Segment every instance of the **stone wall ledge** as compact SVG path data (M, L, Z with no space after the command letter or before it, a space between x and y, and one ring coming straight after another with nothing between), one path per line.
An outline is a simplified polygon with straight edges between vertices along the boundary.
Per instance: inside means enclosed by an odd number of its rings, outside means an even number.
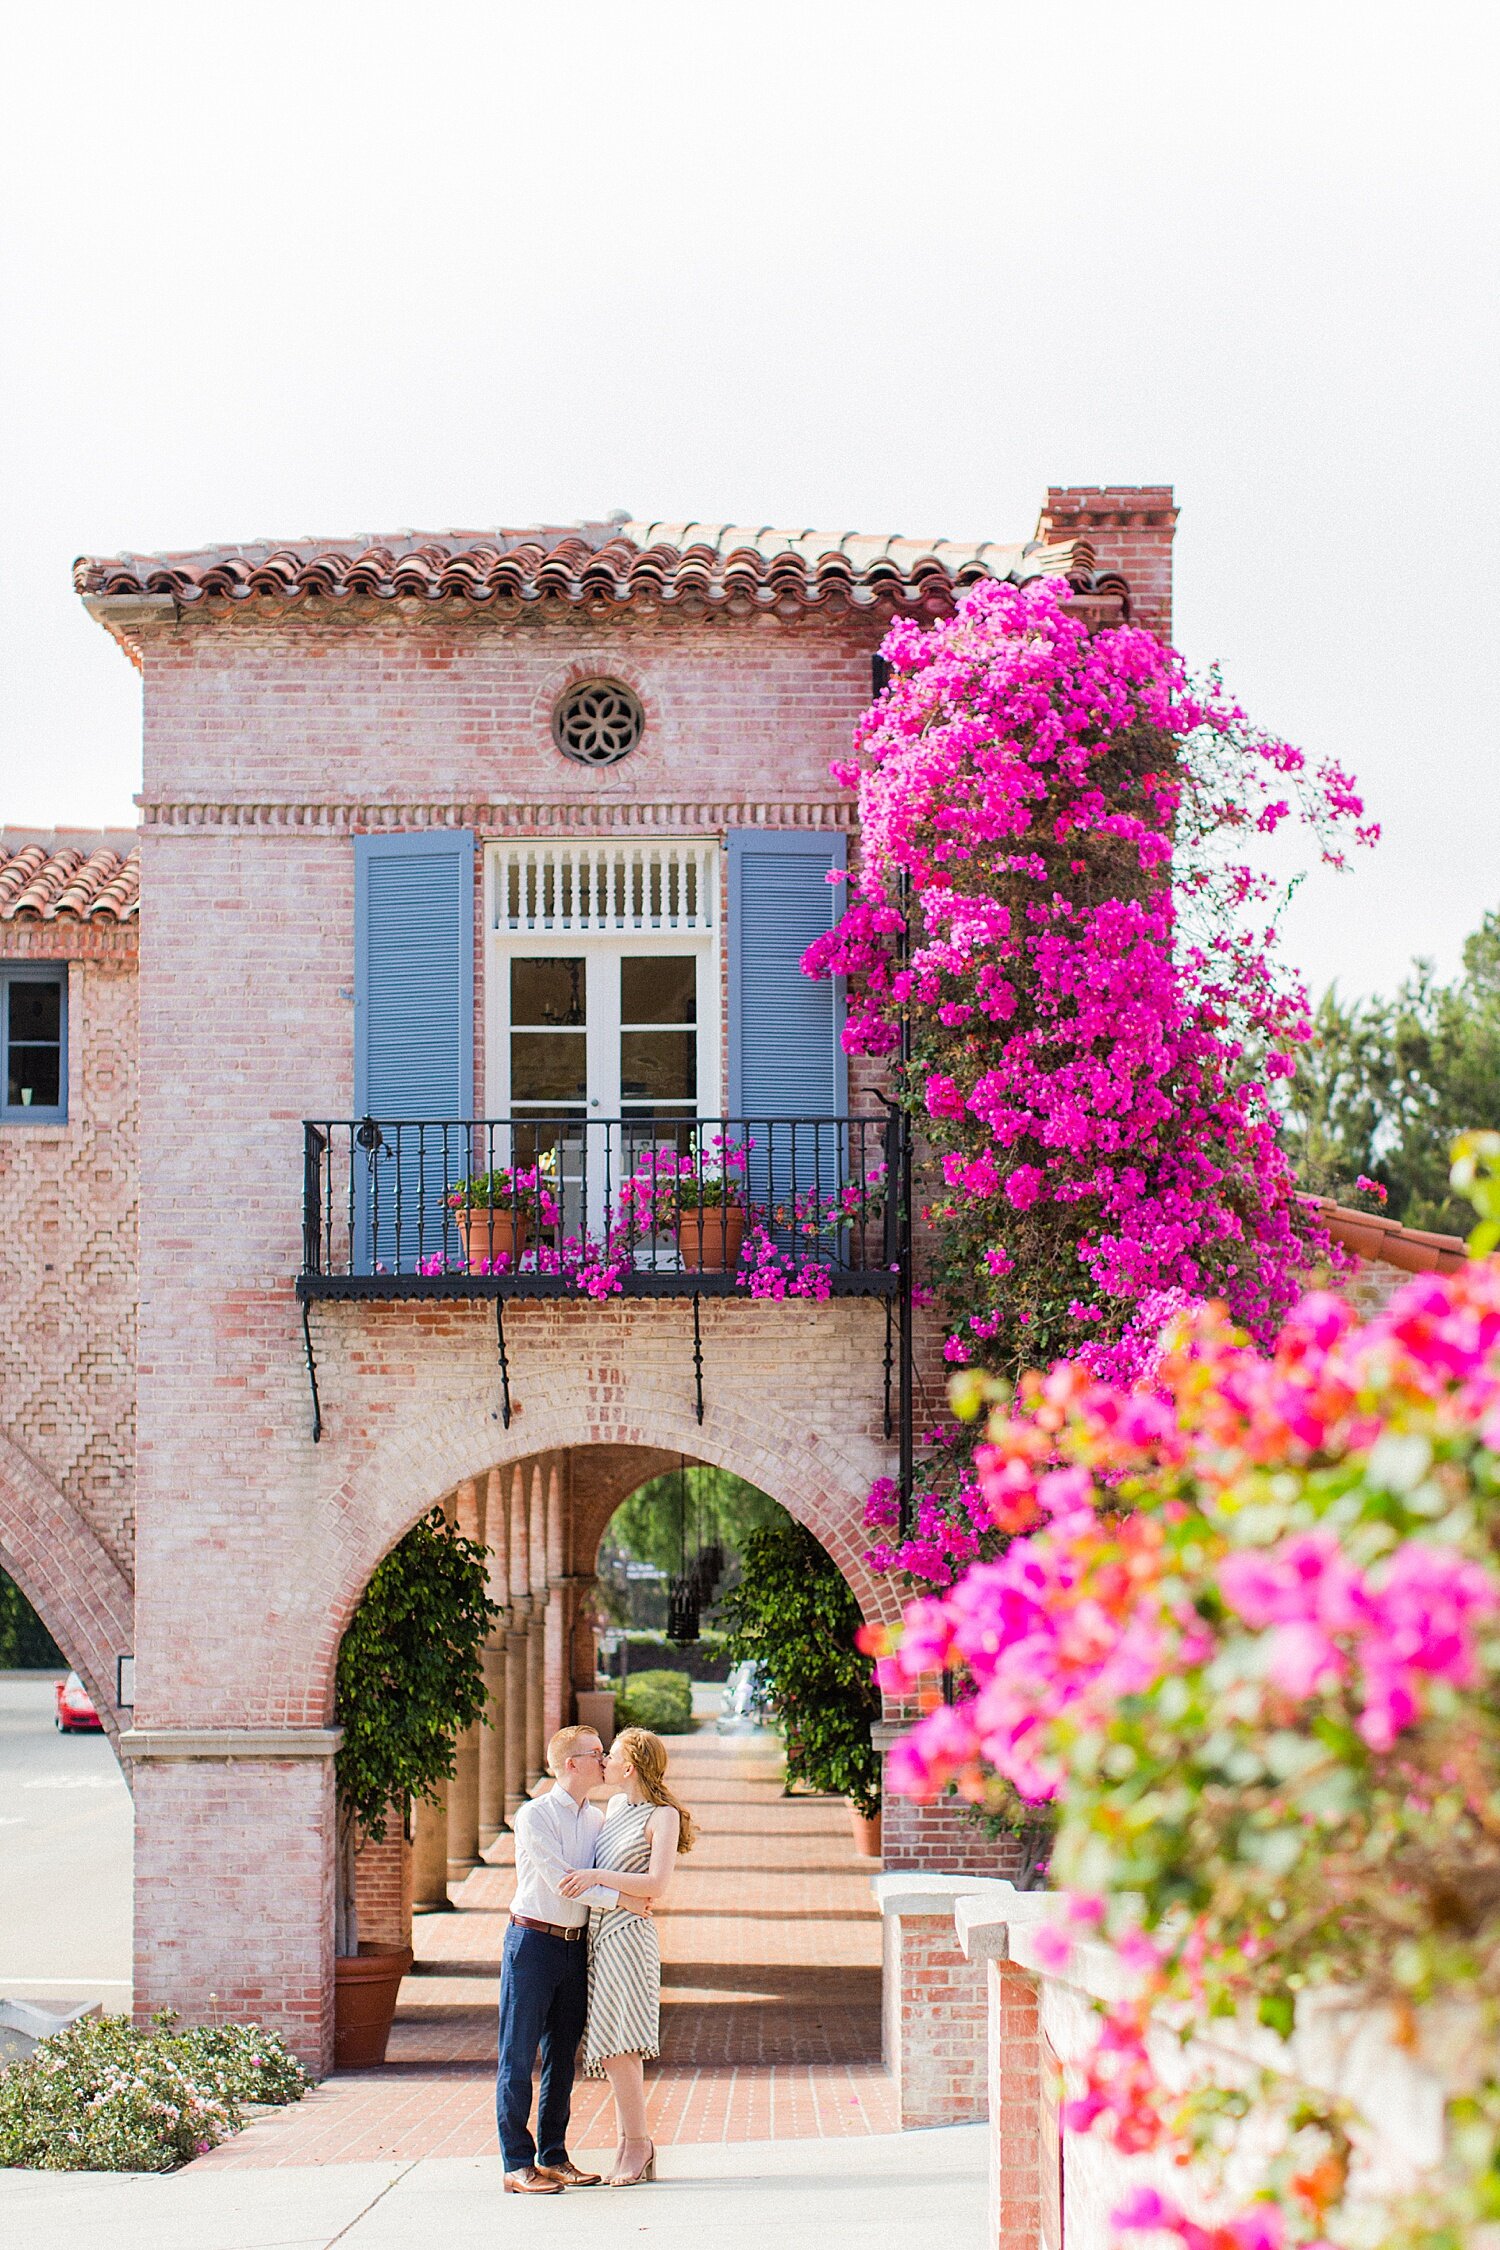
M969 1960L1020 1959L1013 1938L1022 1940L1029 1929L1058 1921L1065 1916L1067 1901L1062 1893L1042 1891L1020 1892L1007 1882L998 1881L983 1886L972 1884L954 1903L954 1922L960 1948Z
M1477 2010L1458 2002L1419 2010L1413 2038L1399 2027L1394 2010L1335 1987L1303 1995L1294 2036L1285 2042L1245 2008L1237 2017L1204 2020L1183 2003L1154 2007L1149 2045L1163 2084L1181 2092L1207 2069L1222 2083L1254 2087L1261 2072L1292 2080L1352 2106L1365 2123L1360 2138L1391 2186L1408 2187L1442 2157L1446 2098L1476 2085L1491 2061ZM1009 1961L1035 1979L1043 2019L1065 2061L1080 2058L1097 2003L1113 2005L1138 1995L1141 1981L1105 1939L1079 1934L1062 1966L1040 1930L1062 1918L1067 1902L1057 1893L994 1895L1008 1886L991 1884L988 1897L967 1893L954 1899L954 1924L961 1949L970 1960ZM1116 2184L1123 2188L1132 2171L1124 2166ZM1084 2250L1094 2250L1088 2228L1083 2228Z
M995 1913L1019 1895L1005 1879L962 1875L927 1874L919 1870L898 1870L871 1876L872 1886L882 1916L887 1919L915 1916L953 1917L960 1901L974 1896L990 1903Z
M342 1728L189 1728L131 1729L120 1736L119 1751L125 1759L285 1761L332 1758L343 1744Z

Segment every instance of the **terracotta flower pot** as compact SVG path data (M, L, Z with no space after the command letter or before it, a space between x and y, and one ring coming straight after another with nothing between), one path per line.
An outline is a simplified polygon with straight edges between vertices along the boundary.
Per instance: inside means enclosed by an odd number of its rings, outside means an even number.
M528 1245L530 1233L530 1213L509 1208L475 1206L454 1211L454 1222L462 1242L466 1266L471 1272L492 1270L502 1256L509 1261L508 1270L516 1270Z
M851 1801L849 1808L855 1851L858 1856L871 1859L880 1859L882 1851L882 1815L878 1812L872 1816L862 1815Z
M742 1205L731 1204L722 1206L685 1207L678 1212L678 1245L683 1268L693 1271L729 1271L738 1265L745 1229L745 1213Z
M340 2069L374 2068L384 2063L389 2035L402 1979L410 1972L414 1958L412 1948L361 1943L357 1956L336 1958L335 2027L335 2063Z

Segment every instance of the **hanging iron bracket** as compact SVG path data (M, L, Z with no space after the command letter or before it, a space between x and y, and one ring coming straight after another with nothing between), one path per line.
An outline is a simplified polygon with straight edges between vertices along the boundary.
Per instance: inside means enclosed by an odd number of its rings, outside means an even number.
M312 1440L315 1445L320 1442L323 1429L315 1358L311 1332L310 1315L310 1301L304 1298L302 1305L302 1325L305 1356L312 1403Z
M506 1342L504 1324L504 1296L497 1294L495 1298L496 1335L501 1391L501 1416L503 1428L510 1429L512 1418L512 1406Z
M704 1420L703 1359L701 1336L700 1309L701 1299L699 1293L695 1292L692 1299L693 1315L693 1351L695 1378L695 1406L697 1423L701 1426Z

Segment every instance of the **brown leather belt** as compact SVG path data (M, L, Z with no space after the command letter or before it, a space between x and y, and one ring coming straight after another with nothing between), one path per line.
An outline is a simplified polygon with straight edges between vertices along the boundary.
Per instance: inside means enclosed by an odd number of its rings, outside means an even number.
M587 1924L576 1926L562 1926L518 1914L512 1913L510 1919L512 1924L570 1942L579 1942L587 1937Z

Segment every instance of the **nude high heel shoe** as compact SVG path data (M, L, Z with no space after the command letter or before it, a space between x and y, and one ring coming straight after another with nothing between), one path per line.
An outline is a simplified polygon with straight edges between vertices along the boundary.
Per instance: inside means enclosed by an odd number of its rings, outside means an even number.
M615 2175L608 2183L613 2187L627 2187L642 2183L655 2181L655 2155L654 2144L648 2139L646 2143L648 2154L646 2161L635 2174L628 2176Z

